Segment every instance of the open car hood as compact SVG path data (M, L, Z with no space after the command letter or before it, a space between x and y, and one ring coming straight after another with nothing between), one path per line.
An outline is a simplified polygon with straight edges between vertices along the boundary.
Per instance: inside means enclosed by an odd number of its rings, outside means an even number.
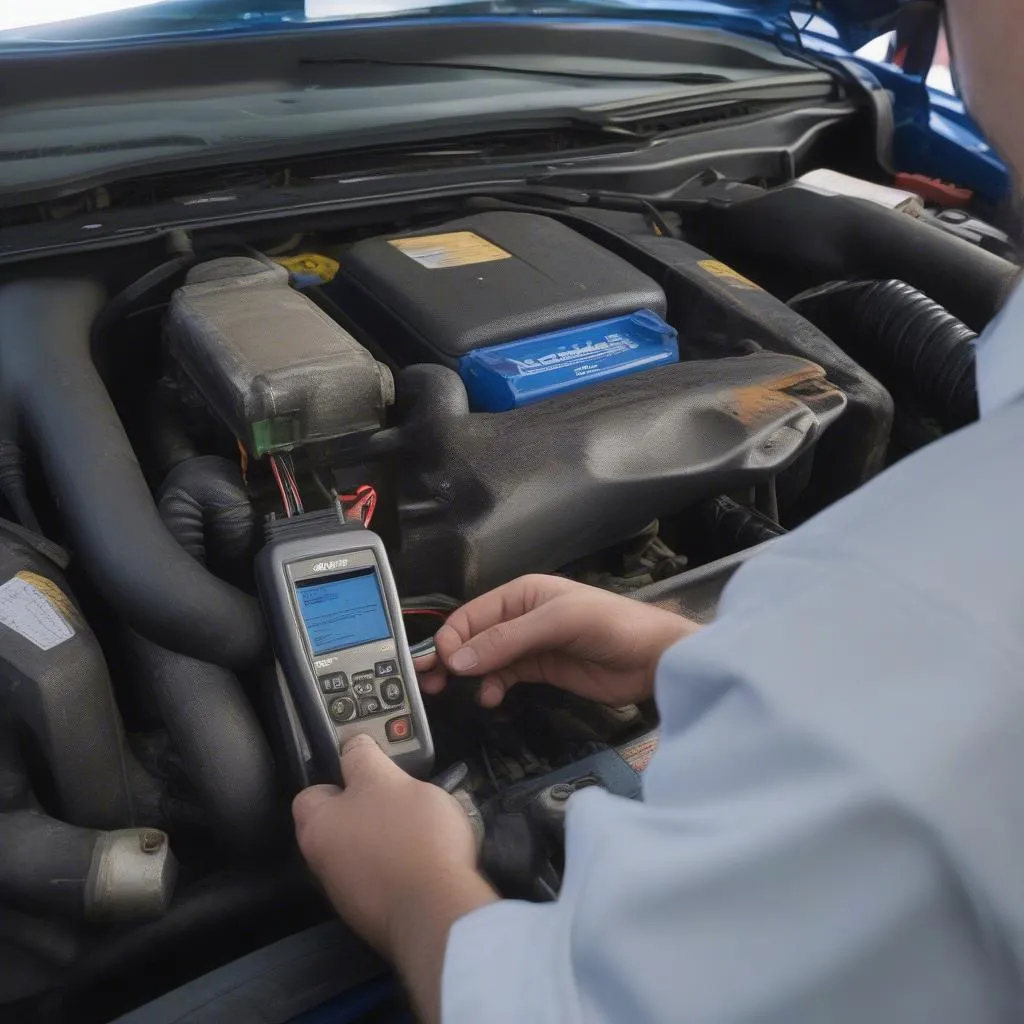
M750 32L756 24L766 34L792 41L795 27L802 34L818 34L816 26L824 28L826 37L852 51L884 32L892 28L896 15L909 0L713 0L707 3L682 0L679 4L680 13L699 14L711 22L734 31ZM626 1L632 7L648 6L645 0ZM827 31L826 22L835 32Z

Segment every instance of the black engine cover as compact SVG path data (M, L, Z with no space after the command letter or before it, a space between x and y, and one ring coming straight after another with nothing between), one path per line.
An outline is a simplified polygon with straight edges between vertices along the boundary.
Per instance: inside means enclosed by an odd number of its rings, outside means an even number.
M470 413L462 383L454 372L439 366L414 366L403 373L401 392L414 403L403 425L405 441L400 476L403 549L394 561L404 593L440 591L469 598L524 572L548 571L631 536L656 517L677 513L700 498L767 480L792 463L844 409L847 400L816 364L793 356L763 352L741 357L674 364L504 413Z

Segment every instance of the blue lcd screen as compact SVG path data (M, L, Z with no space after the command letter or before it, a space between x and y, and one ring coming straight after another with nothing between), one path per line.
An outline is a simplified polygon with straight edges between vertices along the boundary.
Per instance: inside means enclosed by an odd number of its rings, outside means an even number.
M389 638L391 634L375 569L370 568L359 572L338 576L300 585L296 588L302 617L314 655Z

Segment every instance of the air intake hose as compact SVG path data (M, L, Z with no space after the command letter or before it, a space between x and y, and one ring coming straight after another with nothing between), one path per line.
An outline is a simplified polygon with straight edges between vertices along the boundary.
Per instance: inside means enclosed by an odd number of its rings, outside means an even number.
M159 916L166 910L176 879L176 862L164 832L151 828L125 828L107 831L84 828L56 820L39 810L20 756L12 723L0 712L0 900L6 905L93 921L138 920ZM96 777L95 786L109 785L109 779Z
M131 828L106 832L81 828L61 822L33 809L0 812L0 897L6 903L92 921L124 921L143 920L161 916L168 908L178 868L164 832L153 829Z
M0 579L7 604L7 620L0 627L0 705L30 734L49 771L59 814L73 824L101 828L112 828L152 818L156 797L152 786L128 749L101 647L72 600L55 563L54 545L0 520Z
M833 282L800 294L790 301L790 305L835 340L845 350L890 387L918 399L923 412L934 417L947 431L964 426L978 419L978 402L975 378L975 333L947 310L914 287L899 280L857 282Z
M182 763L184 772L197 794L221 848L243 858L260 852L277 840L277 794L273 760L266 738L236 676L228 670L159 647L135 633L126 641L137 679L151 691Z
M222 576L234 579L251 568L256 536L256 525L252 505L238 465L218 456L198 456L179 463L167 476L158 494L158 506L161 517L172 534L190 555Z
M176 542L161 520L123 426L90 356L90 326L104 304L102 286L89 280L32 280L12 283L0 291L0 382L9 401L13 401L40 453L49 484L67 515L67 525L86 571L107 600L130 625L155 643L186 655L226 666L243 666L255 660L265 646L265 629L257 600L211 574Z
M129 637L128 648L136 662L136 677L151 691L183 765L184 771L200 799L212 829L222 847L242 856L260 852L276 839L278 807L274 765L268 742L237 677L230 670L165 649L135 634ZM252 507L237 465L217 456L201 456L181 462L169 474L159 491L158 510L172 536L196 562L236 576L250 568L256 530Z

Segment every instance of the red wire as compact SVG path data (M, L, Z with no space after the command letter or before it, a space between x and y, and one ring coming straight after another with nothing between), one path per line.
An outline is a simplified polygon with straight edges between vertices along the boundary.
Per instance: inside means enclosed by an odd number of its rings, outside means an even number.
M448 617L448 613L438 609L402 609L403 616L428 615L434 616L446 620Z
M297 512L304 512L304 507L292 467L288 458L283 458L282 462L285 478Z
M286 515L290 518L292 515L292 508L279 470L275 456L271 454L270 459L271 469L281 496Z
M340 494L341 501L351 503L345 511L347 516L351 514L357 515L365 526L370 526L378 498L374 487L365 484L359 486L354 494Z

